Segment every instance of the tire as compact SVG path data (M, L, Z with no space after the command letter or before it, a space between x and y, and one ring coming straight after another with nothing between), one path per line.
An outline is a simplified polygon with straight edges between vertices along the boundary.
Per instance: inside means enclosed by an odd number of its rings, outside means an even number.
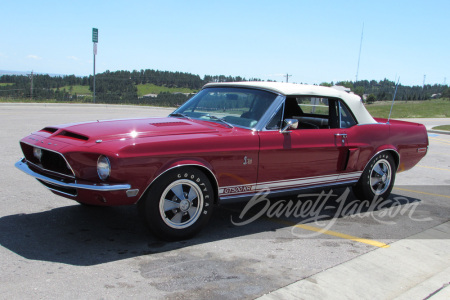
M197 169L189 167L183 167L169 172L163 175L154 182L145 195L138 204L138 208L150 230L154 235L161 239L172 241L173 240L181 240L190 238L197 234L206 224L209 220L212 214L214 205L214 192L211 184L207 177L204 173Z
M376 198L380 198L387 199L391 192L394 185L396 170L396 165L392 157L392 155L387 152L382 152L384 153L377 154L369 163L364 170L360 179L357 184L353 187L353 191L358 200L367 200L371 201Z

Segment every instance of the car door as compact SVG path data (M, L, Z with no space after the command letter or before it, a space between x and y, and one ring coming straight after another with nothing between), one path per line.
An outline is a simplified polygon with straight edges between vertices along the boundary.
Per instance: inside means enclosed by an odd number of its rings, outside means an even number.
M268 188L272 191L300 188L304 187L329 185L337 182L341 173L346 166L348 154L348 147L347 130L339 127L338 102L332 99L314 97L302 97L298 98L287 98L283 110L283 119L295 118L299 122L298 129L289 130L286 134L279 131L281 124L274 130L271 126L259 133L260 141L260 147L257 190Z

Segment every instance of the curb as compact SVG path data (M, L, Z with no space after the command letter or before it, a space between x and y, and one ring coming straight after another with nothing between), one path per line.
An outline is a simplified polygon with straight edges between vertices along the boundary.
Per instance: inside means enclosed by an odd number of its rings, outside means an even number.
M381 248L364 254L356 258L264 295L256 299L263 300L300 299L410 299L426 299L436 296L436 299L444 299L450 292L449 284L450 256L448 250L450 246L450 221L439 225L407 238L392 243L389 248Z
M450 135L450 131L446 131L440 130L439 130L430 129L426 131L430 133L442 134L446 135Z

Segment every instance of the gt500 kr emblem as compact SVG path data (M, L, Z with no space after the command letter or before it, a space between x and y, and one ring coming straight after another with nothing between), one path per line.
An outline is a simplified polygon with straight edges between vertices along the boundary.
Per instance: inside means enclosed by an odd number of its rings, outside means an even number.
M241 186L233 186L221 188L219 189L219 193L220 195L237 194L249 192L253 191L255 187L255 185L243 185Z
M243 165L252 164L252 158L249 158L246 156L245 155Z

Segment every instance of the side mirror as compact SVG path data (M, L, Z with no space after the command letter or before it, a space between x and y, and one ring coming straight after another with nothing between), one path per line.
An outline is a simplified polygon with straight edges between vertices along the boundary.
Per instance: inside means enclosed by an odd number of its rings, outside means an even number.
M296 119L286 119L284 120L285 126L280 131L280 133L290 133L289 129L290 130L299 128L298 127L298 120Z

